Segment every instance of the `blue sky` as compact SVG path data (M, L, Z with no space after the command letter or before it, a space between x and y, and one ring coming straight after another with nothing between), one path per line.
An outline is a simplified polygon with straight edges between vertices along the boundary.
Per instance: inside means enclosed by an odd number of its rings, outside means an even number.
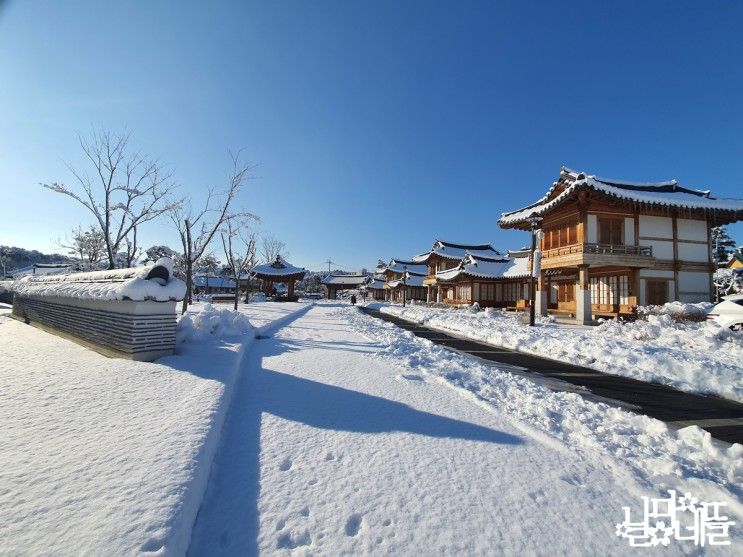
M529 240L524 233L498 230L499 213L529 204L545 192L563 165L600 175L638 181L677 179L685 185L712 189L718 196L743 198L743 2L263 2L0 2L0 243L51 251L58 237L91 218L71 201L40 188L39 181L71 181L65 165L84 166L76 136L95 127L132 131L134 143L174 169L182 191L198 203L209 186L223 184L229 168L229 149L244 149L245 160L258 166L238 205L263 217L259 229L285 241L293 263L318 270L328 256L346 270L373 266L378 258L405 257L427 250L435 238L474 243L491 242L499 249L518 248ZM168 243L177 248L177 238L164 219L141 229L142 244ZM743 224L728 229L743 244Z

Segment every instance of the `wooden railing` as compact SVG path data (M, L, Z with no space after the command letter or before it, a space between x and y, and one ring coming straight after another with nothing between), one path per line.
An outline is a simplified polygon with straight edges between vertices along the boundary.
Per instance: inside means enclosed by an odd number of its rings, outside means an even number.
M652 257L652 247L648 246L620 245L601 244L583 243L546 250L542 253L544 258L575 254L621 255L642 256Z

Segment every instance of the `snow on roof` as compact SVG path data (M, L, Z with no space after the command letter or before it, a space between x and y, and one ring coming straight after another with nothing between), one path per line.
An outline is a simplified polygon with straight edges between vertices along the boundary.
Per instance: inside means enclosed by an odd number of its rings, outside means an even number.
M427 263L431 255L436 255L443 258L460 260L467 253L493 258L502 255L489 244L460 244L437 239L434 243L432 249L428 252L412 257L413 263Z
M386 282L386 277L382 276L375 276L367 283L367 288L370 289L382 290Z
M438 272L435 278L445 281L451 281L463 275L472 277L490 279L504 279L525 277L529 276L528 265L528 258L524 257L508 258L510 257L492 258L488 258L478 257L471 254L467 254L457 267L444 271Z
M304 276L307 271L303 268L298 268L285 261L281 256L277 256L277 259L271 264L256 265L251 271L252 275L256 276L279 277L277 278L288 277L295 275L299 275Z
M418 287L422 287L425 276L419 275L409 275L405 281L405 286ZM395 288L403 284L402 279L396 279L387 283L390 288Z
M403 273L406 267L408 272L416 274L426 275L428 271L428 267L427 264L393 258L385 270L395 273Z
M322 283L326 285L339 285L358 286L364 283L368 279L367 275L333 275L328 276L323 279Z
M741 212L734 218L739 219L743 218L743 200L718 198L711 196L710 190L694 190L682 186L675 180L653 183L637 183L603 178L578 172L562 167L559 179L542 198L535 203L516 211L503 213L498 222L500 226L507 227L522 224L533 214L539 216L560 205L580 189L591 189L612 197L638 203L683 208L693 210ZM555 195L558 188L565 188Z
M235 288L235 280L228 277L208 276L195 276L193 280L194 286L199 287L224 288Z
M13 288L17 294L24 296L53 296L67 298L104 300L128 300L137 301L152 300L159 301L182 300L186 292L186 283L172 276L173 262L170 258L161 258L155 264L143 267L97 271L81 273L28 276L14 282Z
M61 264L42 264L36 263L29 266L8 271L7 275L17 279L21 278L28 275L42 275L70 273L75 265L67 263Z

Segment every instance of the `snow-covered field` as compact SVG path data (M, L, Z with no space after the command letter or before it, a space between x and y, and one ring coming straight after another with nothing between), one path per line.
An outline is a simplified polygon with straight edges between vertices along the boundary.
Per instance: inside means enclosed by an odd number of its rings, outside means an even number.
M676 321L671 314L651 315L646 319L627 323L607 321L596 327L579 327L554 323L542 319L534 328L523 325L515 314L490 309L478 312L417 306L404 307L379 303L368 304L382 311L417 323L488 343L590 367L605 372L670 385L684 391L716 395L743 403L743 336L722 329L714 323Z
M0 309L0 422L3 426L0 453L0 555L83 555L184 554L189 544L191 528L203 495L241 356L241 347L250 345L254 330L246 319L236 319L201 306L190 311L188 340L175 355L149 363L107 358L73 343L10 319L7 306ZM306 306L299 304L252 304L242 308L254 324L266 326Z
M248 354L203 506L194 529L190 552L195 555L420 555L632 555L637 553L614 530L623 517L621 506L642 509L641 496L662 497L668 488L691 493L703 501L725 501L733 521L743 518L741 494L743 447L721 448L697 427L671 432L661 422L548 389L445 349L342 304L321 303L265 340L256 343ZM735 555L743 538L734 528L732 547L714 548L709 554ZM693 554L694 545L678 541L663 549L663 554Z
M545 387L469 357L442 348L342 303L248 305L235 315L225 306L198 305L181 321L179 354L149 364L110 359L7 318L7 309L0 309L0 417L4 440L0 456L0 555L133 555L310 555L364 554L633 555L638 552L615 534L625 506L640 513L643 497L666 497L668 488L693 495L703 502L725 501L724 513L739 524L743 521L743 446L718 444L697 427L670 431L662 422ZM741 528L732 527L729 547L707 548L710 555L737 555L743 542ZM662 554L696 554L692 543L673 541Z

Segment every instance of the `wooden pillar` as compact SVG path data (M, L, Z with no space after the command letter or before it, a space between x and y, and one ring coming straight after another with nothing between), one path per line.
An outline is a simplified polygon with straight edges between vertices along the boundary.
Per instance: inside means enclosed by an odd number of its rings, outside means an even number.
M578 283L576 286L576 319L579 323L586 324L592 323L591 293L589 286L589 265L578 265L579 276L578 277Z
M293 279L289 279L288 284L288 297L292 297L294 293L294 284L295 280Z
M546 316L548 312L548 295L547 280L544 271L542 271L537 279L535 301L535 314L537 315Z

